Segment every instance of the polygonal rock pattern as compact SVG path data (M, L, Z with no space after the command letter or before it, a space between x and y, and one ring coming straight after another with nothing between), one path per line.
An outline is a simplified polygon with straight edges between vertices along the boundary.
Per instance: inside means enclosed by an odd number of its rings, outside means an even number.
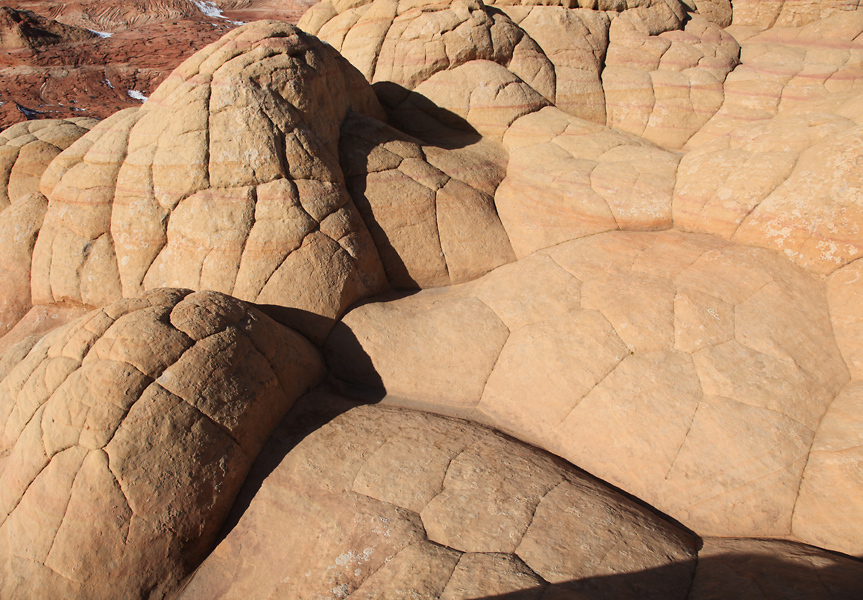
M565 243L503 267L474 282L442 290L428 290L400 300L365 305L350 312L332 333L326 346L333 374L352 385L386 390L385 401L465 417L494 426L551 451L648 502L701 533L715 535L782 536L792 534L792 517L803 471L819 421L850 376L833 338L824 287L790 262L767 250L736 246L709 236L665 232L603 234Z
M734 25L728 30L740 44L740 63L727 77L724 84L724 100L721 107L687 143L687 147L694 148L754 121L768 119L788 111L803 107L809 102L839 94L862 90L863 76L863 13L834 5L833 10L820 10L830 6L831 2L745 0L734 5ZM750 11L785 10L789 7L797 7L793 18L784 18L774 28L770 15L762 15L760 20L752 17ZM852 4L844 4L845 8L857 8Z
M863 555L863 540L853 524L860 523L863 518L863 381L855 380L846 385L833 402L822 419L814 439L795 510L793 527L796 534L810 543L855 555Z
M652 2L596 3L584 8L499 2L492 11L480 1L434 2L379 0L352 3L323 1L304 15L299 25L332 44L374 84L384 103L391 108L395 119L408 125L417 111L417 95L461 117L483 135L499 138L515 119L551 103L571 115L598 123L615 126L667 147L680 148L723 105L723 80L737 63L739 48L735 40L707 17L696 14L688 18L685 6L677 1Z
M0 381L0 596L7 598L42 597L130 598L163 596L205 556L251 464L268 435L298 396L321 380L324 371L318 352L307 340L239 301L217 293L164 290L112 303L46 335Z
M844 101L828 110L784 115L748 125L686 153L678 170L673 205L674 225L684 230L710 233L749 245L772 248L816 274L825 275L863 255L863 213L859 201L862 186L857 165L863 158L863 147L860 140L863 129L859 109L863 95L843 96Z
M197 571L179 598L183 600L256 597L325 598L439 598L449 600L490 597L537 598L554 591L575 597L684 598L694 571L695 537L553 457L475 425L418 412L369 406L353 408L296 443L296 430L276 435L265 450L277 461L232 530ZM303 401L316 407L328 401L326 392L317 392ZM626 577L646 572L637 582Z
M379 291L385 283L377 253L347 193L338 161L339 126L349 110L384 117L367 83L335 50L287 24L263 21L233 31L187 60L167 79L141 108L123 111L106 120L59 157L45 175L42 190L50 202L33 258L33 293L35 303L70 302L95 306L157 287L175 286L222 291L243 299L310 312L322 317L324 322L295 321L307 333L321 339L336 316L355 300Z
M583 236L615 230L657 230L670 228L672 216L672 195L679 156L632 135L567 115L555 107L548 107L517 120L504 134L503 143L509 154L506 177L496 189L495 203L516 255L521 258L541 249Z
M39 191L39 180L51 161L98 122L93 119L81 119L31 121L15 125L0 133L0 280L4 281L0 289L0 337L7 333L31 306L30 279L32 251L47 208L47 201Z
M499 164L485 157L462 153L455 154L413 139L372 118L352 113L344 123L340 143L340 155L349 191L371 233L391 285L402 288L430 287L468 281L516 258L495 208L494 191L503 175Z
M699 15L692 15L683 28L660 31L657 36L633 11L627 11L612 22L609 34L610 42L602 77L608 112L607 124L641 136L645 139L669 148L680 148L721 108L725 97L723 86L727 76L737 64L740 48L735 39L718 26Z

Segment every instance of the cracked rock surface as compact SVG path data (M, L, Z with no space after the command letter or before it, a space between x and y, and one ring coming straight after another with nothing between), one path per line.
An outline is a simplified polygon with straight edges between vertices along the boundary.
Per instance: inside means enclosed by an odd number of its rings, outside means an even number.
M319 382L324 371L318 352L307 340L232 297L216 293L166 289L106 305L44 336L0 382L0 416L4 425L0 439L0 551L3 557L1 596L116 598L165 595L187 571L207 554L251 464L273 427L302 392Z
M0 582L0 597L136 598L471 599L729 598L857 598L863 585L863 423L863 214L861 208L861 14L856 2L686 0L556 1L323 0L295 26L268 20L241 26L189 58L142 104L102 120L23 123L0 134ZM262 2L231 6L253 12Z

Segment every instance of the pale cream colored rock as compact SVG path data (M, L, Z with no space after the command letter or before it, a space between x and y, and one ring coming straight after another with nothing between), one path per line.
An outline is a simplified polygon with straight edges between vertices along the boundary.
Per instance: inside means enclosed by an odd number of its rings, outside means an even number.
M662 28L656 33L645 27L632 11L627 11L612 22L609 34L609 43L602 80L606 100L607 124L642 137L660 146L675 149L680 148L723 106L723 83L738 61L739 46L732 36L723 31L719 26L696 14L686 23L685 28Z
M857 8L857 4L830 0L815 2L811 0L739 0L735 3L733 25L752 26L762 29L766 29L774 27L787 27L805 25L811 22L833 15L840 17L852 17L849 13Z
M863 261L858 260L834 272L827 281L827 295L830 318L839 348L853 379L863 379L863 310Z
M848 384L833 401L818 427L803 477L792 525L794 534L803 541L833 550L859 556L863 553L863 536L855 524L860 522L863 509L861 494L863 487L863 400L863 382L856 380Z
M559 460L474 424L407 410L371 406L357 407L320 389L306 396L263 451L274 460L263 481L244 490L247 505L228 534L193 576L179 597L183 600L283 596L302 598L319 596L386 599L402 597L465 600L503 594L518 600L538 599L564 568L570 584L583 584L619 598L684 598L694 570L694 537ZM636 575L653 567L666 570L664 580L651 579L638 588L617 584L604 575L619 573ZM403 490L429 490L424 508ZM305 424L323 419L330 422L307 429ZM457 547L440 546L441 539L451 540ZM265 472L256 470L251 477L263 477Z
M184 62L151 96L141 108L109 118L57 160L46 175L42 190L49 198L48 214L34 253L32 286L37 303L72 302L95 306L157 287L174 286L221 291L245 299L292 309L278 314L320 341L335 318L352 302L382 290L386 283L373 243L345 188L338 160L339 127L350 110L384 118L369 85L335 50L285 23L260 22L235 30Z
M50 119L18 123L0 132L0 212L22 198L39 190L39 180L48 165L56 155L67 148L96 124L98 120L87 118L77 119Z
M743 600L782 600L794 598L851 600L859 596L859 585L863 575L863 566L860 561L802 544L787 541L770 540L704 538L704 546L699 553L699 561L689 599L704 600L734 597Z
M536 6L522 19L518 20L518 26L535 41L554 66L554 94L545 94L541 88L533 86L558 108L571 115L602 124L606 123L605 97L602 85L601 74L608 45L608 31L611 19L607 13L583 9L573 9L550 6Z
M206 556L250 466L269 433L299 395L323 378L323 365L312 343L237 300L211 291L163 290L107 305L45 335L0 381L0 453L4 456L0 488L0 554L3 573L0 591L4 598L26 598L36 589L46 597L67 596L94 598L137 597L168 594L198 561Z
M863 83L863 45L860 36L863 31L863 15L849 4L850 11L838 6L818 13L830 3L804 2L786 2L785 6L806 4L813 12L803 19L789 20L775 26L768 19L758 26L755 22L759 19L745 16L749 10L779 9L783 2L746 2L734 8L735 24L728 31L741 43L740 64L728 75L724 85L725 98L721 108L687 143L687 148L695 148L747 124L804 108L809 103L849 92L859 92Z
M857 139L860 127L846 117L829 114L781 116L737 129L734 133L706 144L687 154L681 162L675 191L673 209L675 226L685 230L708 232L746 244L774 249L816 274L826 275L860 256L863 251L863 238L860 231L863 220L856 201L860 188L854 165L862 152Z
M713 535L791 536L791 520L804 467L818 423L849 376L831 330L825 286L786 259L764 249L742 247L717 238L671 231L658 233L613 232L564 243L499 269L476 281L446 290L425 290L407 298L367 304L351 311L326 343L331 372L348 386L377 387L385 402L469 418L497 428L557 454L646 501L698 531ZM478 329L494 312L513 331L498 345ZM466 308L481 300L489 315L481 319ZM456 375L468 359L482 362L467 375ZM472 353L454 359L454 350L468 347Z
M495 193L495 203L516 255L521 258L543 248L580 237L611 230L651 230L668 228L671 223L671 196L679 155L665 151L635 136L572 117L552 106L517 120L506 132L502 142L511 154L507 174Z
M371 2L353 3L334 7L336 15L324 8L309 12L299 24L334 46L373 83L381 83L380 92L385 103L393 107L404 99L407 93L437 73L477 60L498 62L546 99L553 100L555 93L555 67L537 43L503 13L489 10L482 2L463 0L452 2L414 2L410 0L375 0Z
M448 404L456 414L468 413L479 401L496 359L508 337L509 330L495 313L480 300L461 293L459 288L452 290L426 290L426 294L439 299L438 308L433 305L429 311L424 295L416 301L410 296L395 302L367 304L365 311L351 311L334 329L327 342L329 361L336 377L369 388L379 388L382 382L386 393L433 406L441 402ZM413 317L406 320L404 310Z
M481 135L496 140L501 140L508 128L520 117L535 112L549 104L547 100L512 72L495 62L484 60L474 60L449 70L439 72L419 84L412 95L394 108L395 118L403 121L411 119L413 115L423 110L422 102L430 102L437 108L461 117L467 124Z

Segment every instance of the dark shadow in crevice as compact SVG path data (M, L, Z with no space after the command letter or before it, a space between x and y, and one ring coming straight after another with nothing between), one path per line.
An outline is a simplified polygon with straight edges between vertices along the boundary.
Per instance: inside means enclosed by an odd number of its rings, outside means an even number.
M679 586L673 591L669 589L669 583L680 578L681 563L623 573L594 576L493 595L472 595L458 596L460 600L857 600L863 597L863 560L797 543L775 540L735 540L721 539L718 544L738 544L741 550L733 551L714 550L698 558L691 586L686 590ZM753 546L753 551L742 550L747 546Z
M392 82L376 82L372 87L388 115L390 125L428 144L447 149L463 148L479 142L483 137L464 118L444 108L438 106L424 95Z

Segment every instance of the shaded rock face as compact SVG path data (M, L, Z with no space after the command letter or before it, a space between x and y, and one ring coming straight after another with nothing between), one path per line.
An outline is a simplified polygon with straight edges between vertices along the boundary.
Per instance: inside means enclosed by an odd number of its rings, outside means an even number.
M288 595L292 597L595 598L831 597L859 597L861 561L831 553L863 554L860 407L861 390L859 154L861 11L796 1L736 7L720 0L542 5L365 0L320 3L302 22L321 39L274 20L240 27L188 59L143 103L99 122L71 121L22 125L0 137L3 266L9 274L0 344L0 472L2 597L123 597ZM294 412L252 470L252 461L295 398L326 377L339 389L389 406L360 408L320 387ZM631 495L629 499L566 463L563 458ZM224 521L249 469L253 474L229 520ZM236 10L265 9L265 3L236 3ZM515 435L514 442L475 423Z
M204 558L251 464L271 430L299 395L321 379L324 370L318 353L308 341L234 298L211 292L164 290L108 305L46 335L0 381L0 416L4 424L0 446L0 516L0 545L3 557L2 597L77 597L100 598L160 596L169 591L190 567Z

